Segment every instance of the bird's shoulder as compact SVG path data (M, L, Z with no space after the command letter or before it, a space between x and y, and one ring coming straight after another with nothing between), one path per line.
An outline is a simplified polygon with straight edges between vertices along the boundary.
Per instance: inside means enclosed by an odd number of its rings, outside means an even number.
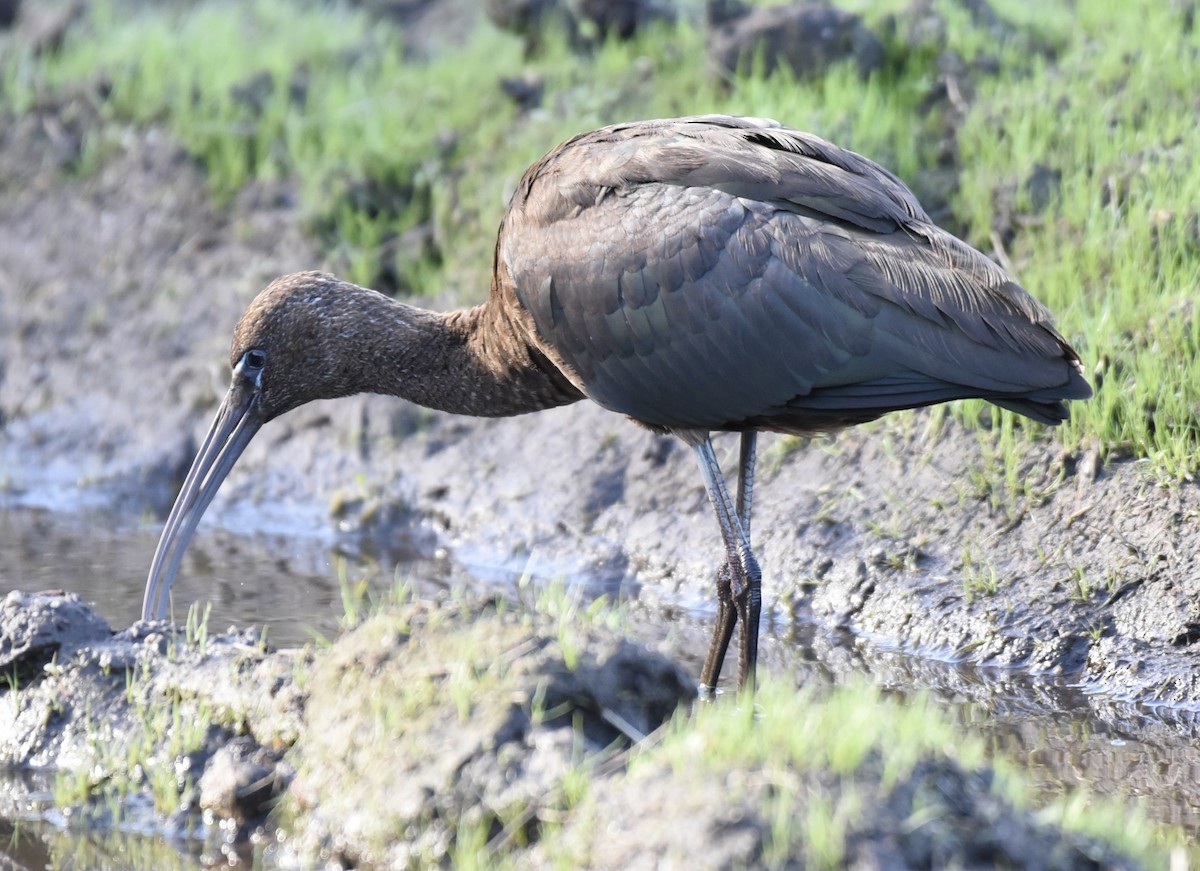
M809 133L789 128L769 119L718 115L706 115L618 124L581 134L564 142L528 169L514 194L504 225L516 233L523 225L539 229L563 220L586 219L588 211L645 186L659 186L663 199L682 198L681 188L711 189L752 201L768 202L879 232L890 232L911 222L926 223L930 221L914 195L894 174L871 160Z

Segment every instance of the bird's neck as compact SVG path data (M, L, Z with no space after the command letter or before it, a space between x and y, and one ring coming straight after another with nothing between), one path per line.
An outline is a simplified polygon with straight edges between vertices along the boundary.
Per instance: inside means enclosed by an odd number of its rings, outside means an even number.
M364 385L363 390L392 394L430 408L461 414L492 417L522 414L578 401L584 396L534 344L525 324L504 309L494 292L488 301L474 308L446 313L428 311L385 298L390 317L373 320L374 327L395 337L395 329L400 331L400 342L388 342L393 356L390 365L371 366L373 383Z

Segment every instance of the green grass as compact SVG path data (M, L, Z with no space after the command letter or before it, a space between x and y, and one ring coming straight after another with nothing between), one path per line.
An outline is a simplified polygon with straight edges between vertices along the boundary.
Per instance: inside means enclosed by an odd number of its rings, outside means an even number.
M993 563L985 556L981 557L976 555L969 545L963 548L961 578L965 599L969 603L977 599L995 595L1000 589L1001 579L998 571Z
M136 676L131 670L127 673L125 698L131 710L129 718L136 725L128 737L118 740L110 733L111 725L104 715L84 714L89 734L91 765L59 769L55 774L53 791L55 806L69 813L82 810L89 814L106 814L111 825L119 824L129 812L137 817L139 809L130 803L131 796L148 793L156 813L164 816L178 812L182 797L195 787L194 775L178 763L202 747L214 722L214 712L206 702L188 699L176 690L164 699L149 692L150 677L148 671Z
M1031 216L1003 242L1020 280L1057 313L1063 333L1078 347L1098 388L1095 400L1079 404L1059 436L1070 449L1095 444L1104 455L1144 458L1162 482L1192 477L1200 454L1200 325L1192 306L1200 275L1200 174L1191 167L1200 142L1194 82L1200 81L1200 35L1182 33L1178 9L1155 2L1086 5L1075 12L1031 0L1008 0L995 6L1014 34L1006 40L974 25L959 3L938 3L947 23L944 39L913 47L890 39L885 69L865 82L846 64L814 83L749 72L720 83L703 69L704 35L689 23L651 29L630 43L606 43L588 58L573 57L561 40L550 39L537 60L523 61L520 41L483 25L462 46L445 48L431 61L404 59L398 32L339 5L259 1L243 5L221 2L130 17L101 1L60 52L37 59L9 50L4 69L2 102L17 114L91 80L109 82L104 112L119 123L165 124L206 168L216 198L229 201L249 180L295 179L314 232L326 241L330 264L352 280L426 294L447 285L466 301L479 299L487 287L492 239L507 195L526 165L573 132L621 119L714 111L773 116L854 148L890 166L921 194L928 194L946 120L923 106L943 49L952 48L964 58L994 57L999 74L975 76L978 91L957 140L960 170L950 206L971 242L993 249L997 190L1011 190L1015 214ZM1020 488L1020 460L1042 428L1004 422L1009 415L974 402L957 409L958 418L1002 438L1006 486ZM519 118L497 81L530 72L544 80L544 106ZM1038 213L1023 183L1039 164L1062 172L1061 186ZM846 3L875 23L904 4ZM420 225L432 226L432 244L413 242L403 234ZM103 135L83 153L103 152Z
M971 228L970 240L986 246L991 233L996 183L1017 184L1016 209L1029 211L1028 193L1019 186L1039 163L1062 172L1060 189L1034 225L1020 229L1007 248L1023 280L1057 313L1063 333L1076 344L1098 389L1096 399L1078 406L1062 436L1068 445L1097 444L1104 454L1147 458L1164 481L1191 477L1200 456L1200 323L1193 308L1200 279L1200 234L1197 230L1200 177L1192 157L1200 148L1195 82L1200 80L1200 34L1183 34L1178 11L1158 3L1088 4L1055 67L1039 65L1021 89L990 81L960 137L964 166L959 209Z
M386 245L431 216L440 163L457 149L452 140L467 133L472 151L497 147L512 113L492 89L478 84L519 66L519 44L493 31L482 31L465 49L450 51L427 63L405 62L397 29L371 26L365 15L340 6L259 0L252 3L214 2L183 10L168 8L131 17L110 3L98 2L91 9L89 26L75 30L63 51L38 61L17 53L6 64L4 100L16 113L88 81L108 81L104 110L113 118L142 125L165 124L206 168L215 197L227 202L251 179L296 178L314 230L328 240L332 259L343 266L352 280L367 283L394 272L404 288L418 289L431 264L398 262Z
M331 265L355 281L426 294L447 286L466 302L480 299L488 286L492 241L507 196L526 165L574 132L622 119L715 111L767 115L816 132L885 163L925 197L947 193L936 172L949 128L941 112L924 106L943 51L951 48L969 62L989 58L995 74L974 73L975 95L956 138L958 174L949 192L953 223L986 252L1001 244L1019 279L1057 314L1062 333L1080 350L1097 392L1056 435L1070 450L1094 446L1106 457L1145 458L1159 482L1191 479L1200 459L1200 322L1193 309L1200 273L1200 177L1193 164L1200 145L1195 82L1200 80L1200 32L1185 33L1178 7L1149 0L1120 4L1050 5L1034 0L1004 0L993 5L1009 27L1007 37L975 25L961 4L941 0L946 34L916 46L888 37L886 67L864 82L848 63L813 82L746 72L721 83L703 65L705 36L691 23L651 28L629 43L609 42L581 58L552 37L536 60L523 60L520 40L483 25L461 45L444 47L433 60L406 60L399 31L342 6L261 0L248 4L218 2L129 16L101 1L58 53L35 58L9 48L0 101L16 114L93 81L108 82L102 110L115 122L167 126L205 167L218 200L230 200L249 180L293 179ZM980 403L961 403L953 414L1000 445L1006 489L1022 491L1022 458L1045 431ZM499 79L528 73L544 82L543 106L521 116L499 88ZM1038 210L1025 183L1039 165L1060 172L1062 181ZM880 30L885 15L907 5L846 0ZM1016 221L997 228L998 195L1009 200ZM84 163L102 160L104 136L84 148ZM432 229L425 242L404 234L421 225Z
M720 791L733 819L744 807L768 825L762 858L765 867L790 867L798 858L807 868L844 868L847 835L875 826L874 813L889 792L911 775L920 760L949 759L967 771L997 766L990 792L1019 808L1034 808L1033 794L1015 770L1003 761L989 761L981 738L963 733L929 698L920 695L902 700L861 681L827 691L802 688L766 679L751 704L699 705L692 714L681 712L656 741L633 750L626 782L616 793L585 791L574 803L579 820L560 831L547 833L547 854L586 864L594 833L585 821L601 824L622 789L635 793L643 779L658 777L666 767L677 782L681 816L693 797ZM1167 853L1183 836L1149 823L1139 811L1077 791L1036 809L1037 821L1096 837L1155 867L1165 867ZM946 813L946 808L930 807L926 818L918 806L906 824L912 831Z
M211 613L211 602L201 606L199 602L190 605L187 614L185 628L185 641L188 646L195 648L202 659L207 653L207 647L209 635L209 620Z

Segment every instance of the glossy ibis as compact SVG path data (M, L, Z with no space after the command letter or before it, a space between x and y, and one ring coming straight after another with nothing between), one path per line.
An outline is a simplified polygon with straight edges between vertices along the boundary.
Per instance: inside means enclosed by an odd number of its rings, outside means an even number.
M705 116L616 125L575 136L526 171L500 224L490 295L472 310L433 313L313 271L279 277L257 296L236 326L231 349L232 383L171 511L149 571L143 618L160 616L187 543L225 476L261 424L309 401L366 392L391 394L435 409L480 416L517 415L588 398L655 431L675 434L694 449L718 519L726 559L717 574L717 617L701 686L714 689L735 625L740 620L739 685L753 687L760 607L760 571L749 542L756 432L822 433L874 419L890 411L976 396L1051 426L1068 417L1064 401L1091 396L1078 356L1053 327L1048 312L987 257L935 225L907 187L886 168L814 136L763 119ZM740 432L739 487L731 497L709 441L712 431Z

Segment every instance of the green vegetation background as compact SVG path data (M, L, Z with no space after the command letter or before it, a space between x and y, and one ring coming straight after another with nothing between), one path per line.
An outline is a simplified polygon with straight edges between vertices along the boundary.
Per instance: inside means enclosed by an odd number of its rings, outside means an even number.
M549 148L576 132L620 120L711 112L764 115L829 138L893 168L925 201L946 199L945 224L985 251L1000 251L1024 285L1056 313L1062 331L1077 347L1098 393L1090 403L1077 403L1060 436L1068 449L1095 448L1102 456L1142 458L1163 483L1192 478L1200 456L1200 324L1195 311L1200 273L1200 89L1200 31L1187 27L1179 4L1154 2L1059 4L1030 0L997 0L995 10L1013 28L1006 38L976 26L959 3L934 3L947 23L946 42L913 45L887 33L888 62L865 82L848 63L817 81L797 81L786 72L717 79L705 65L705 35L692 23L652 27L628 43L610 42L582 57L551 37L537 56L526 59L521 41L484 23L461 44L437 47L430 59L406 58L400 31L336 4L258 0L148 9L132 17L116 2L100 0L58 53L8 57L0 100L15 113L74 88L102 86L104 111L115 121L165 125L207 169L215 196L228 201L249 179L295 179L313 231L328 245L328 265L354 281L405 294L443 292L467 304L486 294L495 228L521 171ZM965 118L953 128L927 98L945 48L972 64L989 59ZM1000 439L1007 480L1018 482L1022 445L1041 436L1040 427L1013 422L981 403L967 403L952 412ZM502 93L500 81L529 73L545 83L542 106L525 112ZM115 135L102 129L86 141L79 172L100 164ZM904 3L856 3L873 27ZM1029 181L1038 169L1061 174L1047 201ZM1015 217L1010 226L996 227L999 203Z

